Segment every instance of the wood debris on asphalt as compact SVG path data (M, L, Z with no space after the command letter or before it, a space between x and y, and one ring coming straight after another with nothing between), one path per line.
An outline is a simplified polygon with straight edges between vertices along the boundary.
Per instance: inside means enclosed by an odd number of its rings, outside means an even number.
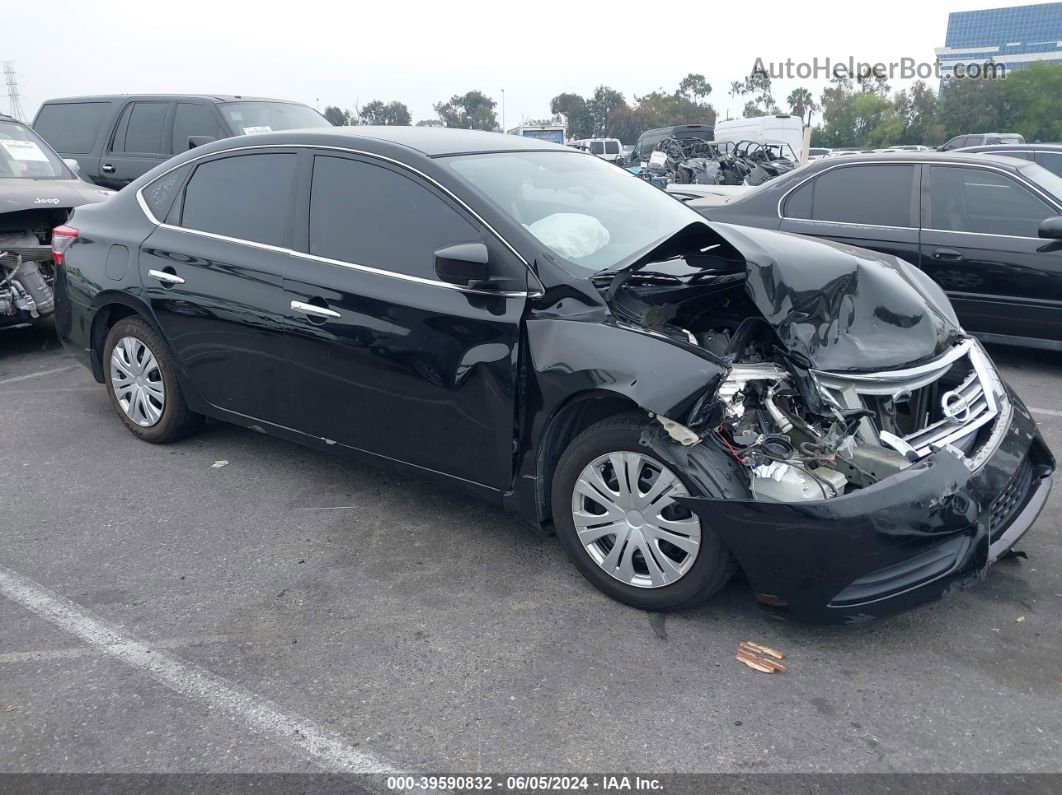
M754 670L766 673L778 673L785 672L785 666L776 660L784 660L784 654L776 649L749 641L745 641L739 644L736 655L736 659Z

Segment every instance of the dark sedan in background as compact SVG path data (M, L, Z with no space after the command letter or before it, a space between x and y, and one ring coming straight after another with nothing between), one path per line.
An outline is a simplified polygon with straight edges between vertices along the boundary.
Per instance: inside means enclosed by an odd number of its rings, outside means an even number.
M854 156L816 161L739 196L695 198L688 204L710 220L811 235L895 255L919 267L945 290L965 328L986 341L1062 350L1062 187L1062 178L1031 161L973 153L911 153Z
M1043 144L1033 143L1014 143L1010 144L1000 144L965 147L956 151L956 153L977 153L1013 157L1037 163L1057 175L1062 176L1062 144L1056 143Z

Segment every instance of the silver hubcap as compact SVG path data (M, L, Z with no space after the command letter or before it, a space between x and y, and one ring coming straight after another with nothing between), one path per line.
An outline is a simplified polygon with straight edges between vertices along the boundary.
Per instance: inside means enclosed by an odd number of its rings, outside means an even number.
M165 389L160 369L155 356L143 341L134 337L122 337L113 349L110 364L112 390L118 403L126 415L139 426L149 427L157 423L161 417L165 406Z
M701 526L698 518L673 498L689 495L676 476L660 463L639 453L625 451L606 454L592 461L578 476L572 498L572 513L578 537L591 558L612 577L629 585L645 588L658 588L674 583L686 574L695 561L701 543Z

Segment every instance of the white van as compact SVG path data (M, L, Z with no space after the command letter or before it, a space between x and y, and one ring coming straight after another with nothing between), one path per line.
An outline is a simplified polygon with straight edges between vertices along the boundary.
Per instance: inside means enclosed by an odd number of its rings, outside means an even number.
M583 150L609 161L618 163L623 160L622 144L618 138L592 138L590 139L578 139L569 141L570 146Z
M799 158L803 148L803 123L801 117L789 115L773 115L768 116L718 121L715 126L715 140L737 142L745 140L763 143L786 143Z

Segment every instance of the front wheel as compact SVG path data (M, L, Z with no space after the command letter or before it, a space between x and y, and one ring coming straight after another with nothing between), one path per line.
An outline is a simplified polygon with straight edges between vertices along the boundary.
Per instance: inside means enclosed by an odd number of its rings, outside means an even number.
M566 450L553 477L552 510L558 539L573 562L594 585L613 598L639 608L652 611L686 609L700 605L722 588L734 572L734 562L716 534L703 525L699 517L677 502L679 496L700 496L686 476L655 458L640 440L647 421L642 417L630 415L607 419L584 431Z
M111 401L123 424L138 438L151 443L166 443L182 437L196 427L200 418L189 410L177 381L174 363L161 339L147 323L138 317L127 317L118 321L108 334L104 349L105 379Z

